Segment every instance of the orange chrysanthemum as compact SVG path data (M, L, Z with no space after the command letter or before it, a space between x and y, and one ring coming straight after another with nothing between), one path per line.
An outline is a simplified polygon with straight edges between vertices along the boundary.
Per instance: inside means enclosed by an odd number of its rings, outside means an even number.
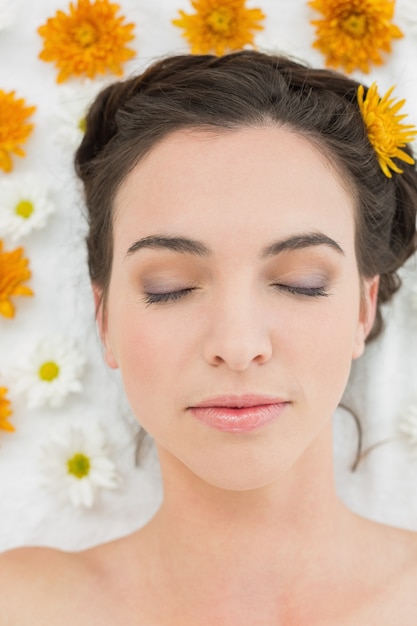
M196 12L192 14L186 14L183 10L179 11L181 17L173 20L173 24L184 30L183 37L189 41L192 54L202 54L213 53L219 56L228 51L239 50L249 44L253 46L254 40L253 30L262 30L263 26L258 23L266 17L259 8L249 9L245 7L245 0L193 0L191 3Z
M15 309L10 298L16 296L32 296L33 292L30 288L21 284L31 278L31 273L28 267L29 261L23 255L23 248L20 247L10 252L2 252L3 245L0 239L0 314L11 319L15 314Z
M109 71L119 76L123 74L122 64L135 56L136 52L132 49L126 47L126 43L134 39L133 31L134 23L123 24L125 17L115 15L120 7L108 0L79 0L76 5L71 2L69 6L69 15L58 9L54 17L48 19L46 23L39 28L38 33L44 38L44 45L39 57L46 62L54 62L59 71L56 82L61 83L73 76L82 76L92 79L98 74L104 74Z
M417 130L415 126L400 123L407 115L396 115L404 104L405 100L395 101L391 96L394 86L390 88L382 98L378 95L376 83L373 82L364 98L364 86L360 85L357 96L360 110L364 121L367 127L369 139L375 150L381 169L389 179L392 175L390 169L398 173L404 173L392 159L396 158L409 164L414 164L414 158L400 149L417 136Z
M0 168L7 172L12 171L13 165L11 154L23 157L25 153L21 146L27 139L35 125L27 123L26 119L36 111L36 106L25 106L25 101L23 98L17 99L14 91L7 93L0 89Z
M368 74L370 69L369 64L373 63L380 66L384 61L379 51L390 52L392 39L403 37L400 29L392 23L395 0L310 0L309 5L319 12L323 14L324 18L310 22L316 26L317 38L312 45L326 56L326 66L335 68L342 67L348 74L357 68Z
M0 387L0 429L11 432L15 430L14 426L9 422L7 418L13 413L10 407L10 401L5 397L8 389L4 387Z

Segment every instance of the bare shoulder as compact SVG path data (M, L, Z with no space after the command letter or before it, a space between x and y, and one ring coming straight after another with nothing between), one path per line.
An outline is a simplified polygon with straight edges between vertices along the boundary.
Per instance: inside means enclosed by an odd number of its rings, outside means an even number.
M0 587L14 595L22 590L26 592L26 586L32 588L43 585L48 578L53 579L57 573L67 569L74 560L69 553L50 548L46 548L31 547L29 548L18 548L5 552L0 555Z
M405 598L413 598L414 618L417 624L417 532L397 529L398 544L402 547L403 553L402 567L401 570L404 575L397 577L398 592Z
M0 626L21 626L51 623L66 624L65 619L60 620L60 614L64 612L70 597L75 602L83 596L81 590L92 586L84 583L94 580L93 570L89 566L89 560L83 557L83 553L72 553L50 548L41 548L33 547L13 549L0 555Z
M365 604L364 611L358 623L378 623L382 626L399 623L403 626L415 626L417 622L417 532L378 524L372 522L372 533L368 540L373 543L370 551L366 556L369 561L369 566L362 564L366 576L368 572L370 578L374 577L378 581L376 592L370 596L369 602Z
M386 583L390 580L395 581L399 583L413 580L417 581L417 532L392 526L381 524L374 522L368 522L370 531L368 540L371 550L369 554L373 556L374 563Z

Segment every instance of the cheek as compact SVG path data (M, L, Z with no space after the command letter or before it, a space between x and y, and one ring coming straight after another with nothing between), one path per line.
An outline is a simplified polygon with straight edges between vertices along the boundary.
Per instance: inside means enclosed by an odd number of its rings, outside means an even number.
M355 290L344 297L323 303L323 307L312 308L309 315L300 320L293 319L292 336L297 337L296 341L287 340L293 345L288 350L291 355L292 365L302 388L302 393L311 400L313 396L316 405L328 404L331 410L337 406L346 386L350 372L359 316L359 297Z
M133 411L143 426L147 428L152 415L162 417L183 406L191 384L193 393L206 387L213 374L209 365L204 361L202 345L208 325L207 312L188 307L144 310L134 303L125 301L110 313L110 336L121 372L127 396ZM272 356L265 371L266 380L270 381L274 375L290 389L297 389L301 400L314 403L315 407L328 414L337 406L346 385L350 370L354 340L359 316L359 290L353 288L331 296L322 301L301 303L295 300L289 305L287 300L282 300L281 308L274 306L274 312L268 312L271 339L273 346Z
M146 429L147 416L177 405L179 401L181 374L185 372L196 359L195 334L194 328L196 321L186 315L174 321L170 315L165 320L152 310L141 316L133 309L131 314L125 313L118 318L114 317L111 331L112 339L127 396L133 412Z

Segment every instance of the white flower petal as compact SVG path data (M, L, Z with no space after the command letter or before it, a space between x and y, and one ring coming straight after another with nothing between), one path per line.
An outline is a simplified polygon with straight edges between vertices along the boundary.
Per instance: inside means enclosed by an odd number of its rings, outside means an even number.
M96 492L100 489L114 489L119 487L120 481L114 462L108 457L106 436L102 428L97 424L92 423L81 427L72 425L55 432L41 447L39 457L42 475L42 484L53 492L67 495L67 499L76 507L92 508L96 499ZM85 455L90 460L90 466L88 474L78 477L70 473L68 463L77 454Z
M91 480L96 485L110 489L114 489L119 485L117 479L112 476L106 476L105 474L101 474L96 472L91 472Z
M32 230L42 228L46 225L50 215L54 213L55 207L51 201L49 196L50 192L47 186L32 174L23 174L25 175L12 174L9 178L0 181L0 237L8 236L11 241L15 242L28 235ZM17 212L17 209L22 202L27 203L27 207L31 207L31 213L26 215Z
M70 484L69 487L69 496L72 503L75 507L80 507L83 503L79 485L79 481L77 479L73 479Z
M79 393L82 389L82 385L79 379L83 372L86 360L72 338L59 336L53 338L42 340L32 347L31 351L27 356L26 363L16 367L14 374L16 391L26 396L28 407L32 409L47 405L54 407L61 407L70 393ZM40 376L40 369L44 364L50 362L55 363L59 369L57 376L52 380L43 380Z
M79 491L81 502L86 508L91 508L94 502L94 486L89 478L84 478L79 480Z
M109 82L96 80L85 82L77 88L67 86L62 88L60 94L60 105L55 118L55 122L57 129L54 135L56 143L67 152L71 156L78 147L83 137L82 123L86 116L89 107L97 95Z

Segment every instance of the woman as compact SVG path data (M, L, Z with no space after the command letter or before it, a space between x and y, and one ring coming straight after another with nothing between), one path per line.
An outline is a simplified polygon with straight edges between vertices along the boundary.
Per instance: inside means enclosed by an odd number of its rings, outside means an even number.
M17 550L4 555L0 567L2 624L70 624L76 617L79 624L222 625L416 625L417 541L414 533L370 522L350 512L336 496L333 477L331 417L345 389L352 361L362 354L366 341L377 336L383 326L380 308L400 286L396 271L416 249L417 176L410 149L395 147L394 162L374 147L358 102L358 83L329 71L313 70L281 57L247 51L218 58L207 56L178 56L159 61L138 77L105 88L88 114L87 131L76 157L76 169L84 185L89 217L89 267L96 302L97 320L108 366L121 369L127 397L140 423L154 438L160 459L165 495L159 511L145 527L125 538L76 554L42 549Z

